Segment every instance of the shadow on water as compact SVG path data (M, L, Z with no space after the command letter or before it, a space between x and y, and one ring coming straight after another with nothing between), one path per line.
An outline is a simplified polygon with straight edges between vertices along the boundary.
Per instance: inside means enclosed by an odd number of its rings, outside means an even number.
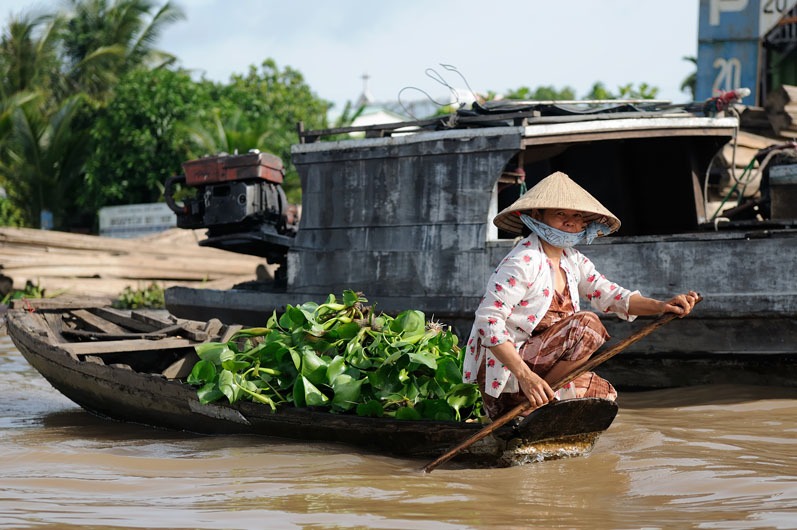
M140 424L119 421L109 418L95 415L80 409L71 409L44 414L40 418L41 426L47 429L57 429L64 436L74 435L85 438L104 439L110 440L114 439L121 440L131 438L144 438L152 440L172 440L182 438L199 438L203 435L188 432L162 429Z
M754 401L767 400L790 400L797 399L797 387L788 387L745 385L714 384L696 386L651 390L628 390L619 392L618 403L622 409L670 408L675 407L730 404L737 404Z
M73 409L44 414L38 418L38 425L43 428L37 439L48 437L55 441L78 440L95 449L105 447L119 447L154 446L172 447L176 453L182 452L181 446L190 452L200 447L202 451L227 450L246 448L259 448L270 453L287 453L298 455L307 452L324 452L333 454L360 453L366 456L371 454L367 451L356 450L343 444L329 443L311 443L271 436L251 434L208 434L160 428L142 424L121 421L93 414L81 409ZM372 456L377 458L383 456L375 452Z

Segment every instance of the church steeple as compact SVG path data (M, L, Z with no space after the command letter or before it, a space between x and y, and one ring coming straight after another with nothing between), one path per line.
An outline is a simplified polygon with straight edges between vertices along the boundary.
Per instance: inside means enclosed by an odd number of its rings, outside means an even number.
M362 74L363 86L363 90L357 102L357 107L368 105L373 103L374 99L370 91L368 84L370 77L367 73Z

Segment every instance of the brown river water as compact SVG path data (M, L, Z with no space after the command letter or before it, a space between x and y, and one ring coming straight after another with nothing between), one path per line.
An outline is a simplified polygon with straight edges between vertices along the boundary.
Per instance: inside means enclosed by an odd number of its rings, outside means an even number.
M158 430L97 418L83 411L56 391L26 363L7 336L0 336L0 528L138 528L311 529L368 528L389 529L570 528L609 529L701 528L714 529L797 528L797 388L712 386L621 394L619 416L588 456L505 469L469 470L449 463L426 475L419 470L428 462L389 458L331 445L314 445L247 436L205 436Z

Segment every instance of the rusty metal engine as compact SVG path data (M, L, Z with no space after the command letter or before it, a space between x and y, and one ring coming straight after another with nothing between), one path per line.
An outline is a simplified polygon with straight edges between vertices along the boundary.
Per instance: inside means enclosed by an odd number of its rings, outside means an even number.
M169 208L176 214L178 227L188 229L207 228L207 238L198 243L202 246L213 247L234 252L264 257L268 263L278 265L276 282L284 279L286 256L296 234L298 221L293 214L282 187L284 167L281 159L274 155L253 150L246 154L220 155L189 161L182 164L183 174L166 179L164 195Z

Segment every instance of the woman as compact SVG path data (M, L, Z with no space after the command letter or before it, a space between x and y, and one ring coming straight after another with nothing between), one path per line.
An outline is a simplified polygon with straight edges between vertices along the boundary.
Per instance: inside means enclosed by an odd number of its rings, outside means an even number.
M484 400L485 412L494 419L527 400L538 408L556 396L548 383L558 380L579 368L609 337L596 314L580 310L579 298L589 300L594 308L603 313L611 312L630 322L637 316L671 312L683 317L691 311L699 296L693 291L662 301L642 296L638 291L630 291L608 280L596 270L591 261L572 247L616 231L621 222L591 195L562 172L556 172L541 181L513 204L497 215L493 222L500 228L524 236L503 260L489 279L487 291L476 312L473 328L467 344L463 370L466 382L479 382ZM617 394L612 384L589 371L557 393L557 398L588 397L615 399Z

